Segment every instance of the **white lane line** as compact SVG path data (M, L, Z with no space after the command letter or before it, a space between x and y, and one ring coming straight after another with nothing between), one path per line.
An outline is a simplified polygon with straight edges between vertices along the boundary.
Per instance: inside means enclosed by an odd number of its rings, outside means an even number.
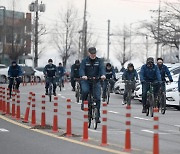
M118 112L114 111L108 111L109 113L120 114Z
M148 121L152 121L152 119L148 119L140 117L134 117L134 119L136 119Z
M61 94L57 94L60 96L61 96Z
M2 128L0 128L0 132L9 132L9 130Z
M175 133L165 132L160 132L157 134L164 135L173 134ZM154 131L148 130L141 130L141 131L149 133L154 134Z
M66 97L65 96L61 96L61 98L65 99Z

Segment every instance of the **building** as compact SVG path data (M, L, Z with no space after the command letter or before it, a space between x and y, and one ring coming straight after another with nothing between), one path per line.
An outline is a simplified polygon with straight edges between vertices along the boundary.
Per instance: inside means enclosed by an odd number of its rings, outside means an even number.
M8 10L2 9L0 9L0 63L2 63L8 65L10 64L11 60L17 60L21 61L25 59L30 52L31 54L31 13L26 13Z

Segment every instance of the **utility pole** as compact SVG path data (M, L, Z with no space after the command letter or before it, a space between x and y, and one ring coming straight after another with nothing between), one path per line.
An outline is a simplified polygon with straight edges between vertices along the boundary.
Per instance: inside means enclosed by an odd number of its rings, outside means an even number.
M87 4L87 0L85 0L84 12L83 27L82 43L82 45L83 49L82 47L84 53L84 57L88 56L87 55L87 25L86 16Z
M146 35L146 60L148 57L148 49L149 51L148 47L149 49L148 44L148 35Z
M107 44L107 61L109 62L110 61L109 57L110 47L110 20L108 20L108 34L106 35L108 35L107 39L108 37Z
M35 12L35 32L34 37L35 35L35 40L34 47L35 45L34 54L34 67L37 67L38 65L38 32L39 34L38 29L38 21L39 19L38 14L39 10L41 12L45 12L45 5L41 3L40 5L38 2L38 0L34 1L36 2L32 2L29 6L29 10L32 12Z
M37 67L38 65L38 0L36 0L35 4L36 2L35 6L37 7L35 14L36 14L35 19L35 52L34 63L34 67Z
M13 1L13 15L12 28L12 40L11 44L12 50L12 54L16 54L14 52L14 17L15 19L14 15L15 17L14 7L15 3L14 0ZM13 60L14 60L14 59L13 58Z
M159 45L160 41L159 43L160 38L159 40L160 34L160 20L161 6L161 0L159 0L159 4L158 15L158 31L157 42L156 55L156 60L158 58L159 54Z
M124 43L123 48L123 66L124 68L124 64L126 60L126 53L125 55L126 49L126 37L124 35L123 40L123 45Z

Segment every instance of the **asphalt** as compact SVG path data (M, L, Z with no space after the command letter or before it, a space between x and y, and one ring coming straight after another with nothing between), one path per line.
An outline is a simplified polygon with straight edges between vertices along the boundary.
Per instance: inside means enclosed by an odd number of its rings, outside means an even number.
M152 153L153 141L153 118L147 116L141 113L142 107L139 101L132 101L132 107L131 112L132 116L131 121L131 133L132 153L136 153L140 154L147 153ZM160 147L160 153L165 154L180 154L180 130L178 125L180 125L180 111L173 108L168 108L165 115L158 113L159 119L159 133L160 141L159 139ZM122 96L115 94L111 94L110 103L107 108L108 112L108 144L107 148L112 149L119 151L123 151L125 139L125 115L126 111L125 106L121 105L122 100ZM60 129L60 135L64 133L66 129L66 99L69 98L72 100L72 133L80 137L72 137L73 140L81 141L83 129L83 113L80 109L80 104L77 104L75 100L74 94L71 90L70 84L65 84L65 87L60 93L57 88L57 93L59 98L58 105L58 122ZM39 84L39 85L30 86L32 85L25 86L21 86L21 114L24 115L27 104L28 92L32 91L36 93L36 104L37 124L39 124L41 115L41 95L44 94L44 85ZM96 145L100 145L101 141L101 123L95 131L93 128L89 128L89 135L90 139L89 144ZM46 101L46 116L47 124L52 125L53 113L53 102L49 102L47 96ZM35 142L38 135L36 134L34 138ZM45 145L40 142L37 142L42 145L36 145L41 146ZM88 148L86 153L93 149ZM71 144L74 145L78 150L78 145ZM70 151L74 153L75 152L72 148ZM16 126L18 127L18 131L23 129ZM83 151L79 151L80 154L85 152ZM34 134L34 132L30 132L29 134ZM24 140L28 140L26 137ZM99 151L93 153L99 153ZM56 139L51 138L55 141ZM49 146L51 150L53 149ZM1 120L0 125L1 127ZM42 148L39 149L43 150Z

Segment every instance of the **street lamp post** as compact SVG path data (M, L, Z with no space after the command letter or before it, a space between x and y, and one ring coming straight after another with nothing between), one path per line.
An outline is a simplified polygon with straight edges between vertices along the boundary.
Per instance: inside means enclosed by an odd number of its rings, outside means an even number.
M6 7L4 6L0 6L0 8L3 8L3 36L2 40L3 44L2 56L1 63L4 63L4 58L5 50L6 36L6 14L5 16L6 12Z
M38 2L38 0L34 1L36 2L32 2L29 6L29 10L32 12L35 12L35 41L34 46L35 44L34 57L34 67L37 67L38 65L38 18L39 20L38 15L39 11L41 12L45 12L45 4L42 4L42 1L40 5Z

